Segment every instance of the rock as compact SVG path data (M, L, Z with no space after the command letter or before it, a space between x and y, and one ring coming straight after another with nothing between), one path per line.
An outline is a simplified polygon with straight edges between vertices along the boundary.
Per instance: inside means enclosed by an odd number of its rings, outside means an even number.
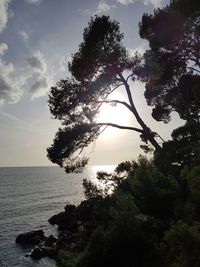
M41 249L43 252L44 256L51 257L49 258L54 258L56 257L58 253L58 249L56 245L52 246L42 246Z
M44 251L39 247L37 247L33 249L30 255L31 258L36 259L40 259L45 256Z
M76 206L74 205L66 205L65 208L65 213L70 214L76 212Z
M36 230L38 231L33 231L18 235L16 239L16 243L18 243L24 245L37 245L46 238L43 231L41 230Z
M34 259L41 259L41 258L46 256L49 257L54 258L56 257L58 253L57 240L53 235L48 236L50 237L44 237L46 238L42 240L38 246L34 248L28 256L29 256Z
M57 214L52 216L49 220L48 220L50 224L54 225L56 225L54 224L59 225L64 222L65 218L65 214L66 216L65 212L61 212Z
M92 220L94 216L96 203L96 199L90 199L88 200L82 201L80 205L77 208L77 214L78 220L86 222L87 221L88 221Z
M59 230L68 230L73 231L75 230L77 226L77 222L75 209L71 209L71 207L66 214L66 212L62 212L58 214L53 216L49 219L49 223L53 225L55 224L58 225ZM69 211L70 209L74 211L70 213Z
M65 205L65 211L53 216L49 219L49 223L54 225L54 224L58 225L58 230L60 230L57 241L54 237L50 236L40 247L45 255L51 257L55 257L59 250L63 250L74 253L79 253L83 251L87 245L91 235L93 231L97 226L101 218L101 215L99 211L102 204L102 198L97 198L93 199L86 200L81 202L79 206L69 205Z
M51 236L47 237L44 243L45 246L50 246L54 245L57 241L57 240L53 235L49 235Z
M58 237L57 246L62 249L69 249L70 247L71 241L72 243L72 238L73 234L69 231L64 231L66 232L61 232Z

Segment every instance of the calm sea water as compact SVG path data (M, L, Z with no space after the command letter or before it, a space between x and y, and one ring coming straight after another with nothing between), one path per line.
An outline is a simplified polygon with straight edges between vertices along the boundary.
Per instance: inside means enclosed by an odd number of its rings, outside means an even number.
M63 210L65 205L70 203L76 205L80 203L84 198L82 183L83 178L95 179L96 171L103 170L112 171L115 166L92 166L94 167L89 167L81 174L74 174L66 175L63 169L56 167L26 167L0 168L0 267L7 267L17 266L24 267L40 267L55 266L55 261L47 258L36 261L24 255L30 252L30 248L24 248L14 243L17 235L28 231L42 229L46 235L52 234L57 235L56 227L49 224L48 219L55 214Z

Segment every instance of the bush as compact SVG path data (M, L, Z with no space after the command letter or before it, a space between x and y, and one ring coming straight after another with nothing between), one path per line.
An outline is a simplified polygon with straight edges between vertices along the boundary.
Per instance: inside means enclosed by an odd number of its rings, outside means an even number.
M154 165L153 162L149 161L144 158L139 158L139 166L133 175L129 177L129 182L135 202L137 206L142 213L150 215L156 218L164 219L172 216L174 212L174 208L177 204L179 197L179 189L178 185L176 181L173 177L163 175Z
M200 247L200 225L199 223L195 225L191 225L181 220L177 222L170 228L170 230L165 233L164 241L164 245L167 257L166 261L168 262L166 266L181 267L199 267L200 265L200 253L199 255Z
M136 162L121 164L119 169L122 173L105 174L101 173L100 177L106 184L106 179L115 183L117 175L120 175L120 181L116 187L112 194L108 194L88 184L88 192L88 201L90 201L89 195L96 204L96 210L98 214L98 224L96 229L94 229L89 242L85 250L78 256L74 255L64 254L59 256L59 267L65 266L72 267L100 267L104 266L127 267L196 267L200 266L200 258L199 254L200 244L200 225L199 221L200 207L200 167L185 168L178 179L184 181L187 194L184 202L182 198L182 188L174 177L165 175L157 169L153 162L141 156L136 164ZM122 170L126 167L125 171Z

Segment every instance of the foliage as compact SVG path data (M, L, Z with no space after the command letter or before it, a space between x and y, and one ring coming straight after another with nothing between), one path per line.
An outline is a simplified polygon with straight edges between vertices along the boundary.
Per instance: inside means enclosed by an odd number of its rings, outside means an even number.
M165 173L175 173L175 171L181 172L179 170L185 166L197 166L200 162L200 124L196 123L193 121L188 121L185 125L180 127L176 129L172 132L172 139L164 143L162 150L158 151L155 155L155 163L157 167Z
M56 262L58 267L64 267L68 266L69 267L73 267L77 266L78 263L81 256L82 255L78 255L74 253L73 255L73 253L69 253L63 250L61 251L59 251L59 253L57 257L57 262Z
M115 169L115 172L118 174L126 172L126 174L131 172L135 170L138 166L137 162L135 161L127 161L119 163Z
M126 176L109 197L110 199L107 209L107 219L102 221L102 225L94 233L88 246L80 260L80 266L121 266L148 266L160 266L161 255L159 253L158 245L161 241L163 231L169 227L166 221L173 217L174 211L179 198L179 188L177 182L171 177L165 176L156 169L153 162L141 157L137 162L125 162L120 164L116 169L121 171L125 170ZM97 190L93 187L92 197L96 197ZM115 174L110 174L111 177Z
M166 251L168 251L166 259L167 265L165 266L186 267L198 267L200 264L200 257L199 253L200 241L200 225L199 223L195 225L190 225L185 222L181 220L172 225L172 226L169 231L166 232L165 235L163 244L165 248Z
M144 158L139 158L139 166L136 170L134 176L129 178L130 180L129 184L131 188L134 197L134 201L139 209L142 213L147 214L156 218L170 218L173 214L174 208L179 197L179 190L178 185L176 181L173 177L167 176L163 174L155 167L153 163L148 161Z
M149 105L154 106L152 116L157 120L167 122L170 120L170 112L177 111L183 120L192 120L199 121L200 107L199 83L200 77L200 58L199 54L200 46L200 25L199 16L200 6L197 0L187 1L178 0L169 6L162 9L155 10L153 15L144 14L140 23L140 36L148 41L150 46L150 50L146 51L145 55L146 87L145 96Z
M137 167L137 162L133 161L132 162L128 161L126 161L119 164L112 173L102 172L97 172L96 178L96 182L93 182L87 179L83 179L83 184L84 192L86 199L89 199L99 197L99 196L104 198L112 194L123 182L127 177L128 172L129 173L134 172Z
M155 165L153 160L148 160L142 156L137 161L121 163L115 170L120 170L124 173L124 177L120 184L118 184L112 194L106 195L101 189L101 195L95 186L90 188L90 194L93 199L98 199L98 204L97 208L99 221L97 228L94 228L92 236L85 250L75 260L72 254L70 259L66 258L66 263L73 262L72 267L112 266L116 266L161 267L198 266L199 262L200 236L200 219L199 215L200 207L200 185L199 181L200 175L200 170L199 166L184 167L179 174L174 173L175 176L163 174ZM116 174L116 173L109 174L109 179ZM108 174L102 173L106 179ZM185 187L181 186L184 181ZM184 193L186 198L181 197ZM185 189L187 193L183 192Z
M150 261L154 252L154 248L152 245L153 233L153 226L151 221L148 217L139 215L136 207L132 199L128 196L124 194L120 194L117 198L116 206L110 210L111 216L109 227L100 227L95 230L88 247L80 260L79 266L91 267L94 266L128 266L146 266L146 264L150 262L150 266L156 266L157 260L155 256L154 261ZM146 231L150 229L150 227L152 231Z
M182 170L181 175L183 180L184 179L186 181L188 188L188 199L186 205L186 209L187 217L191 219L192 220L200 220L200 168L199 166L195 166L193 167L186 167Z
M186 165L192 166L200 164L200 90L199 86L200 78L200 57L199 53L200 47L200 22L199 18L200 6L198 1L178 0L172 2L170 5L162 9L156 9L152 15L144 14L140 23L140 36L149 42L150 50L147 50L144 56L145 63L144 68L146 76L146 84L145 97L149 105L153 106L152 115L155 120L168 122L172 111L178 112L179 116L187 122L184 125L173 131L172 136L172 140L164 142L162 149L156 152L155 157L155 162L158 168L165 173L179 173L181 168Z

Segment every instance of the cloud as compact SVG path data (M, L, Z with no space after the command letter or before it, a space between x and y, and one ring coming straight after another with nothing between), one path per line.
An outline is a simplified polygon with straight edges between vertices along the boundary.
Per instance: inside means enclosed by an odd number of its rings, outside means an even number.
M163 2L163 0L143 0L144 5L152 4L155 8L161 7L161 6ZM123 5L127 5L132 4L140 1L138 0L117 0L115 1Z
M0 0L0 32L1 32L5 29L8 19L8 6L11 0Z
M106 1L107 0L100 0L98 6L97 5L97 9L95 13L96 14L103 13L107 12L111 9L117 6L113 5L109 5Z
M27 3L32 4L38 4L42 1L40 0L25 0Z
M27 79L32 79L33 81L30 87L29 92L32 96L32 98L37 98L46 95L47 92L50 87L52 82L51 78L46 61L44 55L38 49L33 55L33 56L27 59L28 67L25 71L25 76L27 76Z
M17 71L13 64L4 62L0 57L0 103L16 103L20 100L23 95L28 94L30 95L32 99L40 97L46 95L52 83L51 77L48 69L46 61L43 54L39 51L36 51L31 57L26 60L27 64L21 69ZM1 56L3 55L7 49L7 45L1 42L0 47Z
M67 74L68 70L68 64L71 60L71 58L72 60L71 55L68 54L68 55L61 58L59 62L60 71L62 72L66 72Z
M117 0L117 2L123 5L129 5L129 4L137 2L139 0Z
M27 42L29 38L28 34L24 31L19 31L18 34L23 38L21 39L25 42Z
M30 124L23 120L19 118L14 115L4 111L0 110L0 120L2 116L3 117L7 120L6 121L10 120L13 123L15 123L15 128L18 127L16 128L23 129L25 131L30 132L28 133L39 134L43 134L41 135L45 134L46 136L46 132L40 131L42 130L35 127L33 126L35 125Z
M21 125L26 126L27 125L26 122L20 119L13 115L3 111L0 111L0 115L5 117L11 120L16 122Z
M39 50L35 52L32 57L28 58L27 59L28 64L34 69L40 72L42 71L46 71L47 66L46 65L45 58L44 60L44 56Z
M18 102L22 94L21 83L21 79L18 79L16 71L12 63L6 64L1 58L0 60L0 103L8 102L9 103L14 103Z
M156 8L161 7L163 2L163 0L144 0L144 4L147 5L147 4L151 4Z
M88 9L85 9L81 10L82 13L87 15L91 15L91 13L92 13L90 9L86 8Z
M8 49L8 47L6 43L0 43L0 56L4 55L5 53Z

